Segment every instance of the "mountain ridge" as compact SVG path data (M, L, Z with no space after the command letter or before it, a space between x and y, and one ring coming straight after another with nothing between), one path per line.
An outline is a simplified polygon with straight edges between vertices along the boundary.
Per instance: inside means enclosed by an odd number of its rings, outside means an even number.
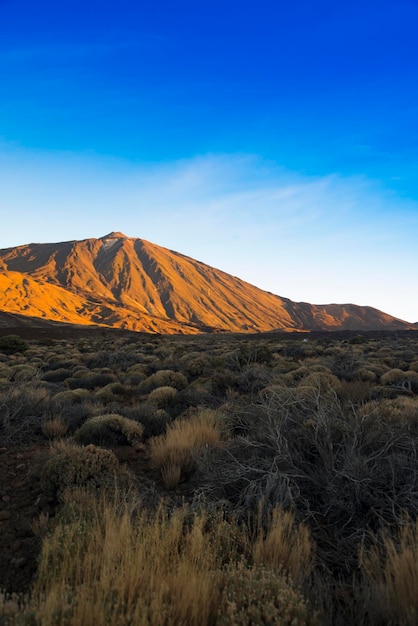
M138 331L170 333L233 332L263 332L273 330L301 331L320 330L401 330L416 329L416 325L405 322L371 307L348 304L318 305L293 301L263 290L239 278L182 254L139 238L128 237L119 231L114 231L98 239L91 238L53 243L32 243L0 250L0 311L73 324L108 326Z

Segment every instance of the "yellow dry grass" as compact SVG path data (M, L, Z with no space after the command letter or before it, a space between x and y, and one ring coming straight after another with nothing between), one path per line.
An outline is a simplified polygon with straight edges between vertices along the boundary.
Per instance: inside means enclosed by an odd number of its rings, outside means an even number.
M59 527L45 543L34 592L45 626L60 623L72 625L95 626L99 624L152 624L156 626L172 624L197 625L208 623L220 592L207 572L216 567L216 555L202 529L204 518L197 519L191 528L185 533L186 511L180 511L169 518L162 509L154 520L142 512L134 523L128 511L121 511L109 506L99 507L94 512L93 521L77 520Z
M35 583L30 597L9 599L0 596L0 616L7 617L6 624L33 624L45 626L123 626L130 624L137 626L220 626L249 625L246 606L251 608L251 614L263 616L267 609L274 618L272 623L282 626L289 625L301 626L317 623L302 594L284 574L278 562L272 567L263 561L271 545L257 551L259 564L251 565L251 539L246 531L233 521L227 521L221 516L210 517L204 513L193 513L185 507L170 514L162 507L153 515L129 505L118 496L111 502L99 498L95 499L78 489L68 493L64 507L45 539ZM258 537L259 545L266 539ZM274 522L279 524L279 515Z
M42 433L49 439L56 439L64 437L68 431L68 425L63 418L59 416L54 416L56 417L49 418L43 421L42 426Z
M314 546L309 529L306 525L295 523L295 514L277 507L272 512L265 531L260 521L252 548L253 561L257 565L266 565L277 568L281 567L291 576L292 580L299 584L311 574L314 563Z
M215 411L207 410L202 410L199 414L188 419L178 419L169 425L165 434L154 438L150 442L150 457L152 465L160 470L163 481L168 488L173 488L180 482L182 475L186 474L192 470L194 463L194 456L207 446L222 446L222 425Z
M385 533L376 538L374 544L369 551L363 550L360 557L369 593L370 612L374 617L373 623L380 624L382 618L387 619L387 623L400 624L404 626L415 626L418 622L418 521L402 520L398 532L390 535Z

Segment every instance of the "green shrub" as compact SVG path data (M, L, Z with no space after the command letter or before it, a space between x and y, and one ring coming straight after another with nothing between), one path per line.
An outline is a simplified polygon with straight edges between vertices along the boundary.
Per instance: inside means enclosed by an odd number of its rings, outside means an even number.
M395 368L390 370L381 376L381 384L386 385L401 389L404 391L409 391L413 390L415 392L417 391L418 379L418 373L412 370L410 371L405 371Z
M58 368L53 370L48 371L43 374L42 379L47 382L55 383L59 383L70 378L73 371L65 368Z
M87 444L92 443L100 445L123 445L125 444L136 445L142 441L144 428L141 424L132 420L117 414L106 414L89 418L75 434L75 440L82 444Z
M81 403L87 400L92 398L92 396L88 390L80 388L76 388L71 390L59 392L54 396L54 402L76 402Z
M41 474L41 485L44 491L51 497L56 497L61 501L65 491L69 488L80 487L87 487L95 491L106 486L110 486L114 483L119 464L114 452L91 445L84 447L62 444L53 449L53 455L46 463Z
M111 373L107 372L90 372L83 375L72 378L67 381L68 386L73 389L76 388L84 388L90 390L96 389L97 387L103 388L107 385L115 382L115 375Z
M26 363L24 364L20 364L11 366L11 382L18 382L31 381L36 379L39 370L37 368L30 365Z
M148 398L148 402L155 405L160 408L163 408L173 403L178 393L177 389L170 386L163 386L157 388L150 392Z
M146 402L143 402L132 407L128 407L121 409L125 417L140 422L144 428L144 438L154 437L164 433L167 425L170 421L170 417L166 411Z
M223 572L222 595L220 600L218 617L216 621L216 626L261 626L267 624L273 624L277 626L305 626L318 623L316 617L309 611L307 603L303 596L281 570L275 570L260 566L246 567L244 564L240 566L228 566Z
M27 342L17 335L6 335L0 338L0 351L1 351L7 354L13 354L19 352L23 352L29 349L29 345Z
M170 370L159 370L140 383L137 390L141 393L148 393L157 387L168 386L174 387L175 389L180 390L184 389L188 386L188 381L186 377L183 373Z
M128 388L121 383L117 382L112 382L99 389L95 392L95 397L100 400L107 402L115 401L119 400L128 393Z

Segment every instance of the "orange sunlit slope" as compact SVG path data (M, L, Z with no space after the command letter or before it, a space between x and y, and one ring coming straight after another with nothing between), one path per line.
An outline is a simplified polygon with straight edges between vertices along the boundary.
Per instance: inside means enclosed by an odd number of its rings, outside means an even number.
M264 291L242 280L183 255L138 238L129 238L120 233L111 233L100 239L90 239L52 244L32 244L0 250L0 310L51 320L80 324L91 324L165 333L195 333L216 330L243 332L267 331L277 329L289 330L410 328L412 326L374 309L352 305L313 305L306 303L296 303Z

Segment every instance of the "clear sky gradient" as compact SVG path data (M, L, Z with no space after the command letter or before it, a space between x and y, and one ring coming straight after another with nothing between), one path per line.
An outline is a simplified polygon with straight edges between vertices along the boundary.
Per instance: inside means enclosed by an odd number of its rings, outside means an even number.
M350 2L257 0L165 1L0 0L0 248L27 243L99 237L114 229L171 248L240 277L264 289L298 301L368 304L408 321L418 321L417 269L418 247L418 1L354 0Z

